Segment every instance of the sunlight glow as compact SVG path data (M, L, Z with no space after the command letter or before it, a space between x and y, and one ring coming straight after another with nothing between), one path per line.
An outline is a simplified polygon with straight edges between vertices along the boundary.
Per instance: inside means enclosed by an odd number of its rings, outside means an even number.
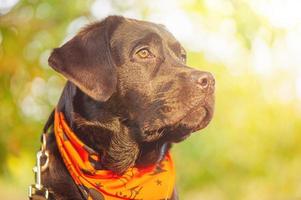
M253 0L254 1L250 1L254 9L254 11L266 17L272 25L278 28L282 28L286 29L293 28L296 26L300 26L301 24L301 14L300 10L301 6L301 1L299 0L275 0L271 1Z
M111 14L113 14L113 9L110 1L108 0L97 0L92 4L91 9L91 11L92 15L98 19L101 19Z
M266 43L262 38L256 38L253 40L252 47L251 57L252 59L252 63L255 70L257 72L260 74L265 75L269 73L272 69L272 58L271 51L269 47Z
M0 0L0 16L5 14L9 12L13 7L14 6L20 1L18 0Z
M297 97L301 100L301 70L299 74L299 75L296 80L296 84L295 82L296 86L296 93Z

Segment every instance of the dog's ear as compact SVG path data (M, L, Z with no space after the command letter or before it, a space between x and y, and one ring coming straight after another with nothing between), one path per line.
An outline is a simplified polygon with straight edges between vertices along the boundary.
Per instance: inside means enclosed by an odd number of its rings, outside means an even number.
M115 92L117 83L116 68L111 56L110 39L113 32L123 19L122 17L116 16L110 16L100 22L88 26L69 41L59 48L54 49L48 60L49 64L53 69L62 74L69 80L72 82L85 93L97 101L106 101Z

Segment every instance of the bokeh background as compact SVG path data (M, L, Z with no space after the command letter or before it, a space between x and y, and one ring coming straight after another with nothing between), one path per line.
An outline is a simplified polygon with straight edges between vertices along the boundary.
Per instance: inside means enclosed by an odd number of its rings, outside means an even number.
M116 14L165 24L188 51L188 65L214 73L216 80L216 109L214 119L208 127L173 148L177 170L177 182L181 199L190 200L292 200L301 199L301 17L301 0L295 0L78 0L0 0L0 198L12 200L26 199L28 185L33 182L32 168L36 151L39 147L39 138L43 124L59 98L65 79L53 71L46 62L52 48L57 47L72 37L82 26L111 14Z

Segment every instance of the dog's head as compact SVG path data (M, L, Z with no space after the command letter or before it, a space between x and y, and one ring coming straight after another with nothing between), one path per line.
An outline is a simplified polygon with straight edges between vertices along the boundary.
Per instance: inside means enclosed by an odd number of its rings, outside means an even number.
M168 32L164 26L148 22L135 20L125 20L116 30L112 36L110 43L117 71L118 79L117 90L123 101L125 101L130 120L140 128L142 141L152 141L164 136L171 138L178 141L184 138L191 133L206 126L212 117L213 107L214 77L209 73L196 70L186 65L186 52L179 42Z
M118 110L113 111L121 118L125 119L124 123L131 128L135 127L136 140L140 142L153 142L161 139L172 142L177 142L183 140L192 133L205 127L212 118L214 102L214 78L210 73L197 70L186 65L186 52L182 46L164 26L158 24L115 16L111 16L100 22L90 25L61 47L54 50L49 60L49 64L57 71L61 73L87 95L96 101L106 103L113 99L118 101Z

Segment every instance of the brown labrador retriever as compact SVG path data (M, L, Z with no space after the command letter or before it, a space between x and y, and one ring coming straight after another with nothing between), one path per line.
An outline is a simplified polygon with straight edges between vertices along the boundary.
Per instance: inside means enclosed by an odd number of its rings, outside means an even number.
M196 70L186 65L186 54L184 49L178 41L161 25L153 23L116 16L110 16L102 21L87 26L72 39L59 48L54 49L49 59L49 65L68 79L56 109L63 113L69 126L82 142L102 156L98 168L109 170L117 174L121 174L131 167L145 167L161 162L173 143L182 141L192 133L205 127L212 118L214 103L214 78L210 73ZM50 154L49 168L41 174L43 183L50 191L51 199L68 200L81 200L85 199L67 170L60 154L52 128L47 137L47 148ZM54 124L52 113L46 126L50 127ZM178 199L176 192L169 199Z

